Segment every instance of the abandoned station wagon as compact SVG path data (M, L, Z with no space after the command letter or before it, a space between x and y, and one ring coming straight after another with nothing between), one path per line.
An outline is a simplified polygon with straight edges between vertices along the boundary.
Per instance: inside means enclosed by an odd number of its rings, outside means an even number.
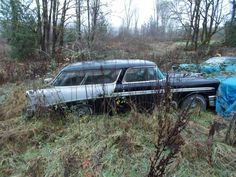
M71 64L63 68L55 78L49 83L47 88L35 90L30 90L25 93L28 101L28 106L27 110L28 116L32 116L37 109L38 106L49 107L53 107L57 105L65 105L70 108L72 107L76 109L79 115L88 114L92 114L101 111L109 111L113 106L117 106L119 108L128 108L132 102L140 109L142 105L146 108L152 108L159 98L158 93L164 93L167 85L170 86L170 91L173 96L173 101L176 106L181 107L186 107L187 104L198 104L203 110L208 106L214 106L214 102L216 93L219 83L217 80L200 78L195 77L166 79L155 63L147 60L136 60L121 59L117 60L88 61Z

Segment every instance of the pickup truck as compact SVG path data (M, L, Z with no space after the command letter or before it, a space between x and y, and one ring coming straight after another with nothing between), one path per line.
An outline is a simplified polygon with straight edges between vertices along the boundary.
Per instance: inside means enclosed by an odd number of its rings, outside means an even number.
M108 111L115 107L124 108L130 107L131 103L137 106L138 109L144 108L153 108L157 103L161 101L161 97L168 87L171 94L173 104L177 107L184 108L190 104L193 107L197 105L204 111L209 106L215 106L216 91L219 85L219 81L212 79L207 79L200 77L183 77L179 78L173 77L167 78L159 69L155 62L147 60L116 59L114 60L100 60L79 62L68 65L62 69L56 77L49 82L46 88L26 91L26 96L28 101L27 112L27 117L32 117L39 106L48 107L52 108L59 105L63 105L69 108L75 108L79 116L97 113L98 112Z

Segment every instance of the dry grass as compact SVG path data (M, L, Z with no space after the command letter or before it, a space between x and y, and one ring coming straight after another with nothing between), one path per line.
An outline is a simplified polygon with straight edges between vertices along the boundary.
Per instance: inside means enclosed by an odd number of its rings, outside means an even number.
M5 102L1 107L0 112L0 116L1 114L0 120L5 120L13 118L18 117L20 116L23 108L25 108L26 104L25 89L26 88L22 85L16 85L16 86L7 97L6 101Z
M90 176L101 176L105 177L112 176L146 176L150 166L150 158L155 150L156 134L158 131L157 118L157 114L151 115L140 114L134 111L128 114L122 115L117 115L112 117L100 116L86 117L79 120L72 115L67 115L64 121L58 114L52 117L44 116L27 121L21 119L21 111L25 105L25 84L10 84L1 86L10 91L3 93L8 96L0 106L0 176ZM236 148L224 143L225 128L216 133L213 140L209 142L208 135L210 126L216 117L213 113L203 113L199 116L195 114L190 120L186 130L181 135L185 143L180 152L167 170L167 176L204 176L208 177L217 176L235 176L236 156ZM136 46L129 46L129 41L111 44L113 45L104 46L104 50L109 50L107 57L113 56L113 58L149 58L161 63L163 57L180 61L188 60L188 56L193 57L195 54L183 52L178 50L179 45L171 44L157 44L143 45L141 40ZM172 54L165 54L167 46L172 50ZM24 66L25 71L28 67Z
M150 158L154 151L155 147L158 116L141 114L133 111L127 115L119 115L111 117L102 116L86 117L78 121L71 115L66 116L66 121L55 117L51 119L47 117L25 121L20 117L20 110L23 106L24 102L20 100L24 89L24 85L10 85L15 88L9 94L5 101L2 112L6 117L0 120L0 176L72 176L146 176L148 172L150 164ZM222 130L214 135L213 143L207 144L209 128L215 117L212 113L205 113L198 116L193 116L190 121L186 129L181 135L185 143L177 157L167 170L167 175L186 176L233 176L234 172L236 148L223 143L223 134L225 130Z

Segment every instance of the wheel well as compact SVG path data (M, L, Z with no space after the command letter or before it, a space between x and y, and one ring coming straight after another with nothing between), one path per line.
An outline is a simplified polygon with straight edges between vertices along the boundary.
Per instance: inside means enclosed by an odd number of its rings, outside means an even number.
M180 107L184 100L188 98L190 96L194 95L198 95L203 96L206 101L208 107L209 102L208 104L208 98L206 94L195 92L191 92L193 93L190 93L184 96L178 103L178 107Z

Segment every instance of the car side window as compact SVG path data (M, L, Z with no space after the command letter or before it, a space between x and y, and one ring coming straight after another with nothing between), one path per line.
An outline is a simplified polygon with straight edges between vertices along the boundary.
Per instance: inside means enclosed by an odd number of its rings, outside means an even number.
M72 71L70 72L62 72L57 78L54 82L53 85L56 86L73 86L80 85L84 77L84 74L82 72Z
M142 68L129 68L126 72L126 73L124 77L124 81L127 82L135 82L157 80L158 78L158 76L157 72L156 67L144 67Z
M146 72L147 76L146 74L147 80L156 80L157 78L157 74L155 68L147 68L147 74Z
M115 82L120 72L120 70L110 69L112 70L94 70L86 71L85 76L85 78L83 82L82 81L82 85L98 84L102 84L111 83Z

